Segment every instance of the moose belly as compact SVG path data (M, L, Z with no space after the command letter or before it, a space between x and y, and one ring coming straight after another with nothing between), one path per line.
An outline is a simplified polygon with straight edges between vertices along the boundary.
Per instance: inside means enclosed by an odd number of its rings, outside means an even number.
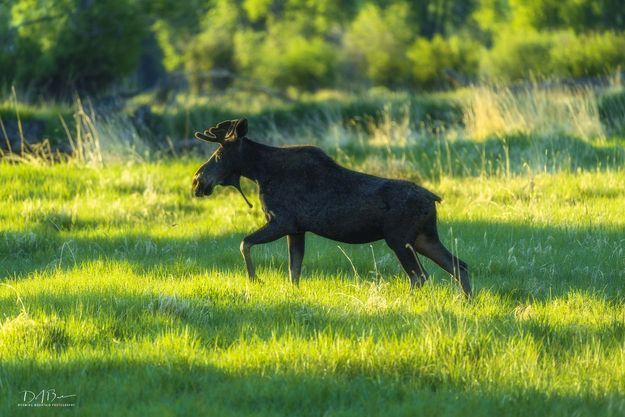
M311 222L307 225L306 229L311 232L326 238L347 243L366 243L375 241L383 238L382 224L378 219L372 218L353 216L330 216L330 217Z
M354 230L347 232L341 230L336 232L324 230L320 232L312 230L310 231L322 237L341 242L353 244L362 243L370 243L382 239L383 235L380 231L368 229L361 230Z

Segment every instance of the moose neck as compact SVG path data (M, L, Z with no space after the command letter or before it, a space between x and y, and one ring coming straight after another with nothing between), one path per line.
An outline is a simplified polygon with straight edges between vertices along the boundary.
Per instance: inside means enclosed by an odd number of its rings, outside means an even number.
M244 137L242 146L243 160L241 171L242 176L257 182L260 185L270 180L272 176L271 172L280 166L279 155L281 149L258 143Z

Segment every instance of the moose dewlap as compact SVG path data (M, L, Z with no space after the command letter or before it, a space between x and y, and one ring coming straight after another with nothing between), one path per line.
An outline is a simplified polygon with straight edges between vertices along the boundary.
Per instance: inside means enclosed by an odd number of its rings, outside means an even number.
M220 122L215 126L194 135L199 139L220 144L216 152L199 168L193 179L193 194L198 197L210 195L216 185L233 186L245 197L240 188L240 176L257 182L261 204L267 220L264 226L244 238L240 246L250 279L255 279L255 270L250 254L251 246L271 242L287 235L289 256L289 271L292 282L298 284L305 248L305 233L310 232L337 241L351 243L367 243L383 239L394 252L410 280L412 288L421 285L429 278L417 254L428 257L459 281L465 295L471 296L471 289L467 264L450 253L439 239L436 222L436 203L441 201L440 197L422 187L407 181L383 178L353 171L340 166L318 147L306 146L272 147L255 142L246 137L248 124L246 118Z

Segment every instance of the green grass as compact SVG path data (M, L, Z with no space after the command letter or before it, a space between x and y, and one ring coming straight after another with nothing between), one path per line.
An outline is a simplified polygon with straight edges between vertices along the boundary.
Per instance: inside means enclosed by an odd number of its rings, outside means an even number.
M421 171L392 170L402 154L415 168L428 160L416 149L351 149L335 155L350 166L417 179L445 198L439 209L440 237L470 265L476 296L467 302L448 276L427 260L433 280L413 294L396 260L384 245L344 245L309 235L301 285L297 289L288 282L284 240L252 249L261 282L248 282L238 247L241 238L264 222L257 198L251 211L235 191L220 188L210 199L190 198L190 178L201 161L181 160L115 165L96 169L67 164L47 166L0 164L0 416L65 413L82 416L119 415L227 415L384 416L547 415L619 416L625 414L625 216L625 171L596 164L603 146L622 159L622 145L618 142L590 146L588 161L569 155L580 164L541 170L525 168L513 158L525 148L513 151L511 175L480 169L479 151L473 168L445 170L434 165ZM75 408L37 410L17 406L25 390L38 391L55 388L57 394L76 394ZM438 165L460 157L440 155Z
M308 415L312 416L413 415L625 415L625 170L625 142L622 136L618 96L609 100L592 90L502 90L490 88L433 96L380 92L360 97L329 92L292 102L237 94L213 98L181 97L168 107L151 105L153 113L137 126L129 115L135 107L151 103L149 96L130 102L120 114L84 119L80 128L67 121L79 154L64 163L50 165L36 158L24 158L21 164L0 164L0 416L27 415L38 410L18 406L24 390L76 394L75 407L42 411L87 416L112 415ZM434 277L424 288L413 293L396 259L383 243L348 246L309 235L301 285L296 288L287 281L285 240L252 249L261 281L249 283L238 248L241 238L264 223L257 196L250 211L235 190L221 189L207 200L190 198L190 179L202 161L188 157L163 159L149 142L190 136L191 128L242 114L249 115L252 137L270 143L310 143L320 145L345 166L375 174L418 181L445 198L439 209L439 231L443 241L470 265L476 296L468 302L447 275L427 260L424 266ZM24 116L51 115L62 110L45 107L21 108ZM248 195L254 195L254 185L244 180Z

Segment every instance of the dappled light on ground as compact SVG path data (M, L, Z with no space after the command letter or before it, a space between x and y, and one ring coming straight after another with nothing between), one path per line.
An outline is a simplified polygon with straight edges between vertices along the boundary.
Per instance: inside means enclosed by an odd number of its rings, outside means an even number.
M625 310L622 297L625 221L616 208L625 205L622 171L544 174L503 178L446 176L425 184L445 198L439 207L441 239L468 261L477 294L467 302L452 279L427 260L425 266L434 276L423 288L410 293L408 281L386 245L345 245L309 235L301 285L295 288L287 280L286 242L280 241L252 249L260 281L248 282L238 248L242 236L264 222L256 198L251 211L235 192L223 188L207 199L190 199L190 179L197 162L165 162L156 164L82 168L62 164L48 167L2 165L3 197L8 202L0 213L0 279L0 382L11 387L3 397L1 412L11 416L21 387L55 386L78 395L81 415L111 414L131 408L131 415L170 412L191 415L196 408L209 403L218 415L237 415L243 413L321 415L403 414L462 415L467 404L485 413L510 413L511 406L530 414L619 414L623 409ZM444 409L431 409L435 402L445 402Z

